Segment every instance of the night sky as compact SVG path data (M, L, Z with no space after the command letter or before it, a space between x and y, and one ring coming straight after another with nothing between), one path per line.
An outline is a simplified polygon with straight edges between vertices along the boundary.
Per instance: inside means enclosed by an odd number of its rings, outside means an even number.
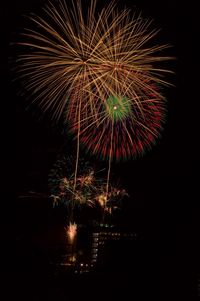
M175 87L167 88L165 94L168 100L168 114L162 137L153 148L140 159L119 164L112 169L121 179L124 186L129 192L131 201L125 216L130 227L134 228L141 233L150 244L156 244L163 268L163 274L170 275L177 279L176 293L180 295L188 294L189 301L195 288L196 274L198 263L198 215L199 205L197 201L199 197L198 187L199 165L199 92L199 50L197 45L200 35L200 23L196 1L183 2L174 0L162 1L124 1L119 1L119 5L123 7L124 2L134 10L134 6L143 12L144 16L153 18L155 26L162 29L159 37L162 42L172 44L171 54L178 59L169 63L169 69L175 70L175 75L170 78ZM7 189L7 199L3 201L8 201L8 217L5 223L6 227L18 227L20 222L16 216L19 212L18 207L24 205L18 203L17 198L11 198L11 191L16 196L33 191L46 194L47 188L47 178L49 170L56 159L57 153L61 151L65 142L59 126L52 127L48 116L41 120L26 108L25 100L17 94L17 87L10 82L11 75L9 67L4 70L8 75L7 88L2 95L2 102L6 105L3 111L4 120L1 131L5 141L1 146L5 152L2 162L5 166L4 178ZM6 33L7 45L3 62L12 54L9 44L15 36L15 31L19 29L23 23L19 15L32 11L39 11L40 5L46 1L32 0L27 1L23 0L14 1L8 0L2 10L3 29ZM45 205L35 205L31 203L27 212L40 215L37 210L45 211ZM172 291L172 279L169 285ZM25 213L27 209L20 209ZM30 216L32 222L34 217Z

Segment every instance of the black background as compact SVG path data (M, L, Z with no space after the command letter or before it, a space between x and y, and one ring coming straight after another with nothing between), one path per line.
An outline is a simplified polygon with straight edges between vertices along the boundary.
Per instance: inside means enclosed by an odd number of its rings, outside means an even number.
M168 66L175 71L172 81L175 87L166 90L166 95L168 99L168 113L164 131L162 137L155 147L141 159L116 165L113 169L121 178L131 197L131 202L124 218L130 226L140 232L149 246L154 246L160 267L162 297L158 300L172 300L174 295L176 300L181 300L187 296L186 300L191 300L197 293L198 249L198 239L199 231L198 227L199 199L198 185L199 169L199 92L199 55L198 42L200 34L199 17L196 1L192 1L185 3L181 1L127 1L119 2L119 6L123 7L124 3L133 9L142 10L144 16L153 18L155 26L162 29L162 40L173 45L171 52L177 59ZM40 224L45 224L46 212L50 210L47 204L23 203L14 197L32 190L42 193L46 191L48 172L56 158L57 151L61 150L64 142L59 127L53 128L47 118L41 121L36 120L33 114L25 109L25 103L23 98L17 95L17 87L10 82L11 75L9 67L6 63L8 57L12 52L9 44L15 37L15 32L20 29L23 23L21 15L33 11L40 11L40 5L46 1L10 1L5 1L2 7L2 37L6 33L6 46L2 56L3 76L3 92L0 99L3 105L1 133L4 139L1 148L5 151L2 157L3 168L2 173L6 195L2 201L6 203L8 213L5 218L6 242L8 243L10 237L16 238L18 234L12 231L22 229L27 223L29 228L35 226L35 218ZM8 80L4 85L5 74L9 75ZM33 232L26 230L26 234L31 236ZM16 255L15 261L20 259Z

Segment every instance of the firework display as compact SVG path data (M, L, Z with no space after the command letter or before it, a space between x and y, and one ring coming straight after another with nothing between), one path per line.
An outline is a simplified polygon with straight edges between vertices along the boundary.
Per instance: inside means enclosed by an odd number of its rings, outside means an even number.
M159 101L159 100L155 95L153 100L149 95L149 99L143 100L141 104L142 109L135 104L135 105L125 98L110 97L107 99L107 103L102 105L101 114L95 126L91 126L88 122L88 119L84 120L80 126L80 132L79 137L80 141L86 148L86 150L91 152L104 159L116 159L117 161L123 158L125 159L134 158L143 154L146 149L150 149L160 135L165 116L165 104ZM74 132L76 132L78 128L73 128Z
M164 78L165 73L169 71L161 67L161 62L170 59L161 53L168 45L158 45L152 46L152 42L158 30L151 30L151 21L144 19L139 15L132 15L128 8L118 12L114 1L97 13L96 1L92 1L89 10L85 12L80 1L74 1L69 7L63 0L47 5L44 9L43 17L31 16L30 20L34 23L23 34L23 39L19 43L23 48L24 53L18 58L19 76L23 82L27 93L33 97L33 101L39 105L43 111L51 111L53 118L58 119L62 117L69 126L71 132L77 139L78 150L80 144L84 145L86 150L104 159L110 160L135 157L143 153L146 149L150 148L160 134L165 116L166 101L161 88L168 84Z
M92 206L95 192L96 194L96 181L94 177L94 171L87 161L86 162L82 159L79 159L79 172L77 176L76 187L74 187L74 178L75 176L74 171L75 161L73 156L64 156L57 160L50 172L49 177L49 187L52 199L53 199L53 206L57 205L62 204L67 207L74 206L80 206L84 204Z
M71 233L74 229L73 225L74 225L72 213L75 207L80 208L84 205L88 206L94 209L98 207L102 208L102 214L112 214L116 209L120 209L122 204L124 197L128 196L127 192L119 187L119 185L109 185L109 192L107 193L106 181L105 181L104 177L100 176L100 171L95 171L95 169L90 166L89 162L81 158L79 160L79 171L77 175L77 182L74 190L74 170L73 166L77 161L71 156L63 156L57 160L50 172L49 177L49 188L54 208L55 206L64 205L68 210L68 214L70 222L67 232Z
M47 112L51 114L53 121L62 120L62 124L76 141L76 153L71 156L65 156L56 162L49 175L49 185L53 206L64 205L68 211L68 226L65 231L71 241L76 236L77 226L74 214L75 209L85 206L95 208L99 206L101 210L104 224L106 214L112 215L113 211L121 206L121 201L127 194L124 189L111 185L110 180L112 163L124 159L134 159L142 155L153 146L161 134L166 115L166 100L164 96L164 88L169 85L166 75L172 71L166 69L164 63L172 58L166 55L164 51L170 46L153 43L159 30L151 29L152 22L144 18L139 14L134 14L128 9L118 10L114 1L101 9L97 7L96 0L92 0L87 8L82 0L67 2L65 0L51 1L46 5L40 15L29 15L29 24L21 34L17 44L21 48L17 60L17 78L22 81L23 91L30 99L30 103L37 104L43 114ZM88 153L108 161L106 178L99 176L98 172L86 161L80 158L80 146Z

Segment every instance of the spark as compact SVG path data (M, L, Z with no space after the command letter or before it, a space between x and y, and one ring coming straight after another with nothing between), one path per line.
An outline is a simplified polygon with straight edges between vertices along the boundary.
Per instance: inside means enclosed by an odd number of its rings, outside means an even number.
M97 200L100 206L103 208L105 207L108 200L107 195L106 193L102 193L96 197Z
M70 221L70 223L66 230L66 233L70 243L73 243L75 238L77 234L77 224L75 223L71 223Z

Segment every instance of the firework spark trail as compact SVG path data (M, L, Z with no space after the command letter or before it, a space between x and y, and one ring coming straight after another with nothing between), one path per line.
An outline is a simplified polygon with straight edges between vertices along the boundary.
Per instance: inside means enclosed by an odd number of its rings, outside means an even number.
M75 171L74 182L73 190L77 189L76 188L77 173L78 169L79 154L80 142L79 138L80 136L80 120L81 104L81 100L78 108L79 112L78 113L78 126L77 141L77 146L76 161Z
M112 159L113 143L113 135L114 121L112 121L111 139L110 144L110 149L109 160L108 171L107 175L106 190L106 200L108 200L109 186L110 180L111 164ZM105 220L106 201L103 208L103 224Z

